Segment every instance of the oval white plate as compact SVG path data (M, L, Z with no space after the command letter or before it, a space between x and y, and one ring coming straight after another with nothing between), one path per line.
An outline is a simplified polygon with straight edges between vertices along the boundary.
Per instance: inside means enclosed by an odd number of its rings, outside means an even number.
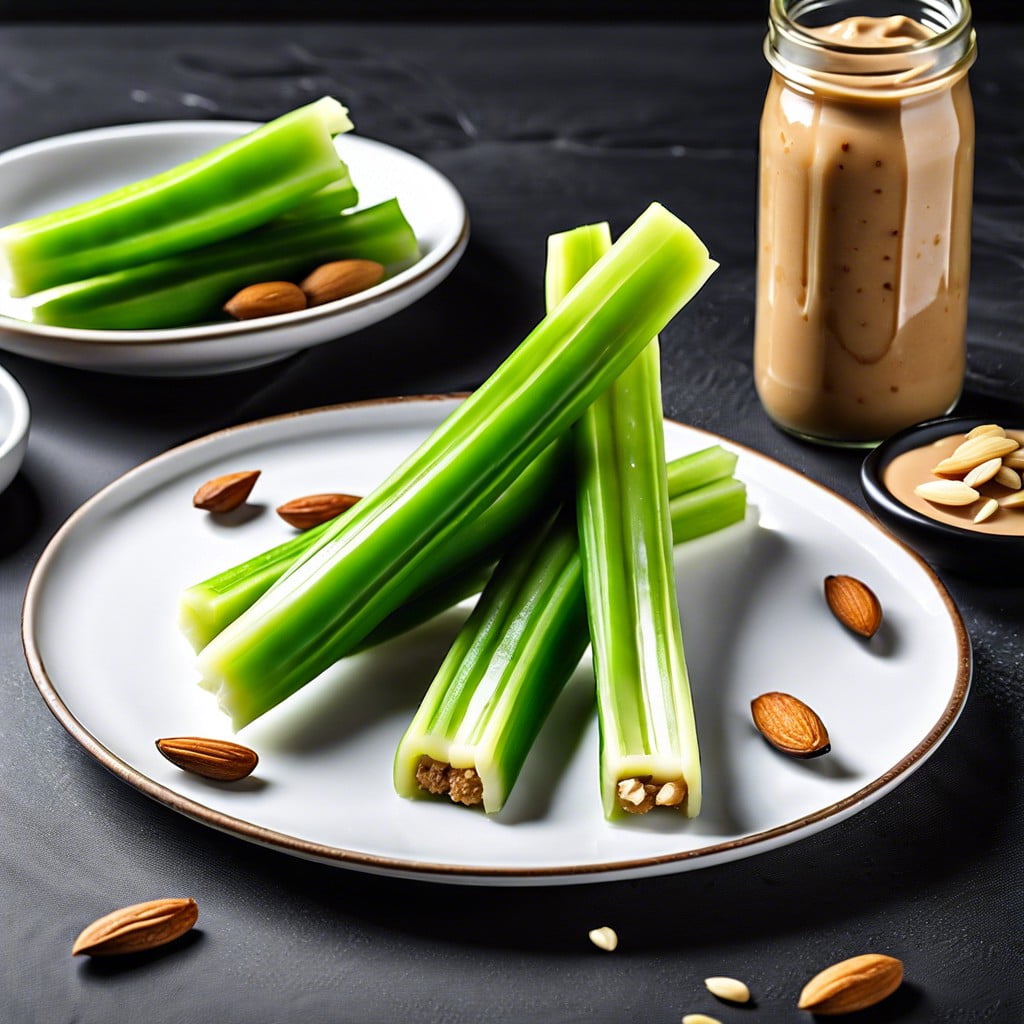
M0 494L4 491L16 475L21 465L27 448L30 420L30 411L27 399L21 387L7 371L0 367Z
M405 308L438 285L458 262L469 236L465 204L450 181L421 159L386 144L350 134L337 137L336 146L360 191L360 207L396 196L420 243L422 256L415 264L360 294L295 313L240 322L223 322L163 330L111 331L48 327L0 315L0 348L54 363L108 372L158 376L213 374L261 364L361 330ZM0 224L11 223L99 195L195 157L256 127L250 122L212 121L176 121L117 126L68 134L21 146L0 155ZM7 298L0 305L0 313L17 311L19 301Z
M693 822L655 815L614 826L603 820L597 786L597 733L591 710L589 664L582 664L545 728L508 805L494 818L444 802L402 800L392 792L392 752L466 610L449 613L420 630L339 665L239 734L262 758L255 778L236 786L211 784L173 768L153 747L158 736L231 734L212 697L196 686L191 651L174 626L178 591L290 535L272 509L300 494L333 490L366 493L454 408L455 398L430 398L338 407L272 419L211 435L152 459L112 484L76 511L47 548L31 577L25 604L24 639L31 671L47 704L76 740L114 773L160 802L212 826L294 854L370 871L459 883L534 884L595 881L685 870L770 850L837 823L892 790L923 762L950 730L966 698L970 673L970 646L955 606L928 567L845 500L761 455L742 450L738 468L761 517L678 549L682 613L703 751L705 791L703 814ZM832 753L811 761L792 760L771 750L750 725L750 698L773 688L793 692L817 710L831 731ZM839 572L854 574L874 587L886 612L885 627L868 645L842 628L823 604L822 577ZM210 476L247 467L263 470L247 513L228 525L191 508L193 490ZM667 423L668 451L673 457L720 440L679 424Z

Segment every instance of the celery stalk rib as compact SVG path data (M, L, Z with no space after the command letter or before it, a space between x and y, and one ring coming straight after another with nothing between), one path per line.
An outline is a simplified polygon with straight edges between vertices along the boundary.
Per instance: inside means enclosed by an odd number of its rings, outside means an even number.
M346 654L414 591L433 552L483 511L537 455L563 433L700 287L716 266L693 231L661 206L653 203L609 251L492 375L388 479L352 509L342 529L330 531L261 598L202 651L197 662L206 686L218 692L222 706L238 727L272 708Z
M230 237L263 224L340 176L345 168L334 147L333 135L352 129L345 108L331 97L323 97L186 163L98 198L0 229L0 261L12 295L17 296L144 263Z
M589 642L586 603L578 545L575 509L570 503L544 532L522 538L504 555L438 671L397 748L394 764L394 788L403 797L423 796L425 792L446 793L458 802L482 804L486 813L499 812L517 780L533 743ZM678 543L708 534L742 520L746 511L745 487L739 480L717 476L736 459L717 446L709 459L703 452L675 461L685 467L677 476L671 507L673 538Z
M362 210L310 219L279 219L275 223L240 236L188 252L43 291L31 301L33 321L54 326L97 329L144 329L176 327L217 318L225 302L239 289L253 282L301 277L324 261L357 257L379 261L392 273L409 265L418 257L418 243L395 198Z
M606 816L651 810L657 800L695 817L700 808L700 760L678 609L673 557L669 487L665 466L659 347L656 337L584 414L577 429L578 527L594 666L601 740L601 795ZM561 277L574 278L610 245L610 236L593 228L551 237L549 252L556 289Z

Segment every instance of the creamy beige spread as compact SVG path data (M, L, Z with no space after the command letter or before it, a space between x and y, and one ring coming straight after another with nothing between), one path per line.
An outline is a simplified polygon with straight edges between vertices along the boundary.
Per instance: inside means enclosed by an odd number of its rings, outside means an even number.
M828 76L817 75L814 90L793 85L774 72L762 116L757 301L754 365L756 387L766 411L780 426L811 437L853 442L875 442L903 427L948 412L959 397L964 374L973 156L973 108L965 75L910 95L889 88L899 76L870 76L861 90L831 89ZM834 68L856 72L861 48L895 47L930 37L930 30L907 18L858 18L810 31L822 40L849 50L830 56Z
M977 505L961 506L937 505L915 494L913 489L924 481L936 479L931 470L943 459L949 457L964 440L964 435L952 435L936 442L907 451L895 457L883 471L882 481L887 490L904 505L939 522L982 533L1015 536L1024 536L1024 508L1002 509L980 523L973 523L973 517L977 511ZM998 500L1016 492L990 481L984 488L985 492ZM1007 430L1006 434L1024 444L1024 431Z

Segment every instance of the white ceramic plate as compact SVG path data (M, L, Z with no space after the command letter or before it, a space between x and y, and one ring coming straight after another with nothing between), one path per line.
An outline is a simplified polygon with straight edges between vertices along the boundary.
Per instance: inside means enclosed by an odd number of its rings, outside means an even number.
M4 491L16 475L21 465L27 448L30 420L30 411L27 399L22 389L10 374L0 367L0 494Z
M24 307L16 300L0 297L0 348L50 362L109 372L156 376L198 375L224 372L274 361L300 350L354 333L403 309L437 286L458 262L469 236L465 205L451 182L424 161L386 144L349 134L337 137L336 146L360 191L360 207L396 196L419 241L422 254L417 263L358 295L295 313L240 322L225 322L164 330L110 331L47 327L12 318ZM22 146L0 155L0 225L45 213L104 193L195 157L256 127L252 122L182 121L117 126L63 135Z
M219 829L295 854L369 871L460 883L533 884L595 881L680 871L767 851L833 825L894 789L933 751L954 723L968 693L970 646L955 606L928 567L850 503L763 456L742 449L738 470L761 517L678 549L682 612L703 750L705 792L703 813L693 822L655 815L614 826L603 820L597 786L597 734L589 697L589 665L583 663L550 718L507 806L494 818L446 802L402 800L391 791L393 750L465 611L450 613L420 630L337 666L239 735L262 756L256 777L238 786L212 784L174 769L154 748L155 738L172 735L232 735L213 698L196 685L191 651L174 626L178 591L290 535L272 509L300 494L332 490L365 493L439 423L458 399L432 398L345 406L272 419L211 435L146 462L99 493L70 518L43 554L28 585L23 632L31 671L49 707L79 743L118 776L164 804ZM832 753L811 761L792 760L770 749L750 725L750 698L773 688L795 693L818 711L831 731ZM874 587L885 610L885 626L869 644L840 627L824 605L821 581L829 573L851 573ZM248 513L227 524L191 509L191 494L208 477L246 467L263 470ZM666 424L667 449L673 457L720 440L685 426Z

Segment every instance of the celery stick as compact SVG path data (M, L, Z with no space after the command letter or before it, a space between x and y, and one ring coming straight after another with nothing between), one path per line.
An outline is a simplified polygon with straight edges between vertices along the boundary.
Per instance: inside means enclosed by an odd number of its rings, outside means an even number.
M307 197L299 201L277 217L273 223L306 219L314 219L340 213L357 205L360 197L346 167L340 177Z
M391 199L366 209L313 219L285 220L207 247L40 292L32 304L32 321L55 326L95 329L149 329L182 326L217 318L225 302L242 287L260 281L298 279L325 261L356 257L375 260L394 272L414 263L419 251L417 241L396 200Z
M481 572L490 568L514 536L558 504L564 495L563 482L568 464L568 447L561 439L542 453L491 506L439 551L419 591L415 609L404 605L386 619L374 636L377 643L385 634L392 636L421 622L482 588ZM330 521L298 535L279 545L183 591L179 599L179 626L197 653L271 587L331 526ZM440 588L451 580L451 591Z
M502 809L543 724L589 642L585 596L577 537L575 508L570 504L544 533L524 537L503 556L477 604L460 631L399 744L394 763L394 788L404 798L446 793L453 801L470 805L481 803L488 814ZM680 542L714 532L743 519L746 510L745 485L731 478L717 478L722 466L736 457L719 460L700 453L677 461L686 467L678 476L692 480L695 488L673 490L672 519L673 540ZM713 456L730 454L716 447Z
M656 338L586 412L577 428L578 528L595 675L601 742L601 794L606 817L646 812L658 806L681 810L690 818L699 813L701 789L700 759L679 615L673 558L668 482L665 467L659 348ZM572 281L611 243L609 234L592 229L552 237L549 250L551 263ZM554 272L548 282L557 288L559 275Z
M338 177L345 169L334 147L333 135L352 129L346 109L331 97L324 97L272 121L197 158L149 178L88 201L0 229L0 275L14 297L133 266L222 240L263 224Z
M504 362L388 479L352 509L340 530L328 531L298 564L202 651L197 662L206 686L219 694L221 706L238 728L281 702L349 651L421 585L424 567L440 546L476 517L547 446L563 433L700 287L716 266L693 231L658 204L653 203L607 254Z

